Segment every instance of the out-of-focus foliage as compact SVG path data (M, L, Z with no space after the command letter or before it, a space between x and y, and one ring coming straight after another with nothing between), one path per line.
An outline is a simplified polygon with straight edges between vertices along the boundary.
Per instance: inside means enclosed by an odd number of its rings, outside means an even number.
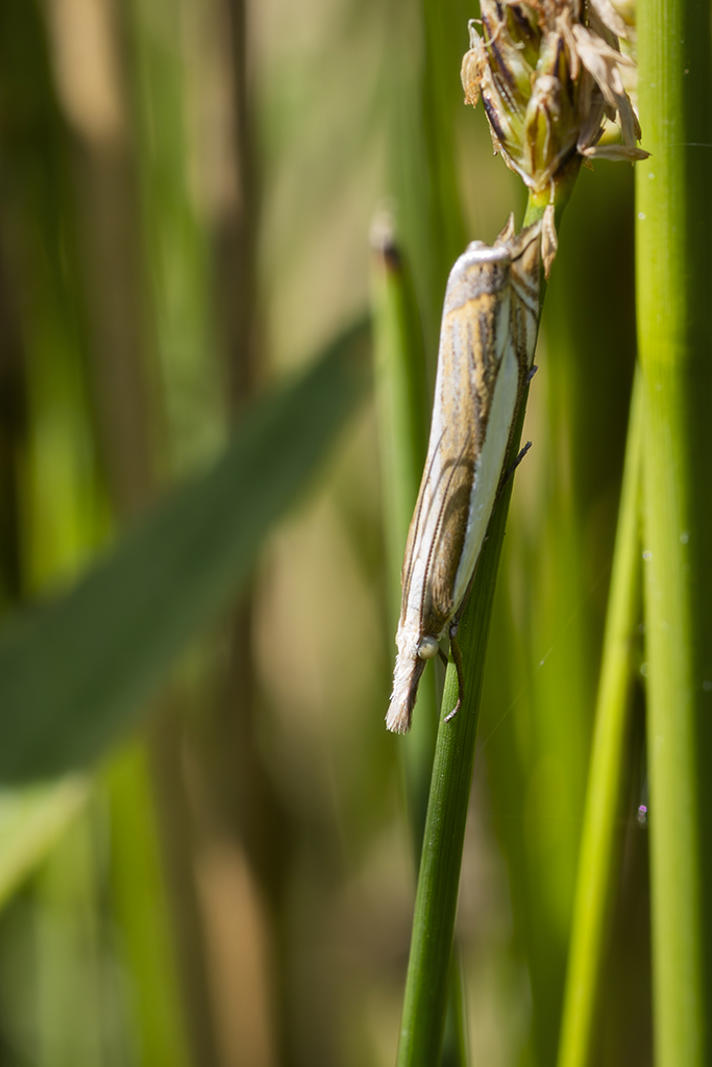
M492 152L483 117L463 107L459 67L473 10L459 0L439 4L206 0L5 0L0 9L0 593L4 617L0 717L0 1060L4 1066L184 1065L190 1067L390 1064L394 1057L412 904L413 870L397 757L400 742L383 730L392 648L392 577L386 573L376 421L357 372L304 370L368 308L370 221L387 206L412 277L431 377L445 276L467 239L493 239L520 193ZM518 471L490 644L458 925L475 1062L550 1066L554 1056L633 353L630 176L602 163L583 175L566 216L549 293L525 433L535 446ZM631 816L601 1063L647 1063L645 836ZM48 663L68 677L92 679L81 698L47 682ZM118 609L137 582L150 597L136 622ZM32 681L34 708L12 685L13 672ZM129 719L144 726L131 739L120 726ZM108 726L101 708L122 706Z

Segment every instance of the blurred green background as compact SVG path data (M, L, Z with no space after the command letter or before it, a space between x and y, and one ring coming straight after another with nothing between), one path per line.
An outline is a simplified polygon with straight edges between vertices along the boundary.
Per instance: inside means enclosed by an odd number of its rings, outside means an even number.
M193 0L4 0L0 12L0 590L5 625L0 641L0 1059L1 1067L386 1065L395 1055L415 881L398 751L409 742L384 731L393 647L393 564L386 562L379 439L366 320L381 269L368 245L372 221L387 210L415 291L415 321L432 376L447 270L469 239L492 240L512 209L520 222L525 193L493 153L483 114L464 108L458 72L473 9L462 3ZM564 221L546 304L525 433L534 446L517 474L491 635L458 922L473 1063L549 1067L555 1057L584 789L634 355L631 167L603 163L582 174ZM634 816L645 792L640 723L631 751L631 792L599 1062L649 1063L646 835Z

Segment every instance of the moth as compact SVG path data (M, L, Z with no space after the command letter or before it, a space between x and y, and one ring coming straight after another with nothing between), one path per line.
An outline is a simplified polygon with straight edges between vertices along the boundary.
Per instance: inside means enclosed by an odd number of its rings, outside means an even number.
M458 675L460 696L451 716L459 709L463 690L461 661L456 639L459 616L474 573L503 474L503 467L524 383L531 372L539 317L540 222L515 235L512 215L492 246L473 241L453 265L446 288L441 328L433 411L426 463L408 535L402 571L402 603L396 638L397 651L391 700L386 719L387 729L402 734L409 729L420 678L428 660L442 653L440 643L447 634Z

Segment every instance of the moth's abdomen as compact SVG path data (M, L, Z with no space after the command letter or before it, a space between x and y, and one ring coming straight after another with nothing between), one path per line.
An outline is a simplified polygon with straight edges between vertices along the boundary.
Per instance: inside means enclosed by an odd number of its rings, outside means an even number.
M439 635L422 631L417 625L413 626L411 617L399 625L396 640L398 651L395 665L392 695L386 719L387 728L393 732L404 733L409 729L420 678L427 661L437 655L439 648Z

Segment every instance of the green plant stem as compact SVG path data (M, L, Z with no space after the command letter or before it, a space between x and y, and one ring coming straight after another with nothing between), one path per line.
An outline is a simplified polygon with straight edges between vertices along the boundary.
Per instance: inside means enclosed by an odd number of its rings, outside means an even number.
M374 257L372 286L376 397L378 406L379 436L382 461L388 572L393 578L389 591L389 632L394 633L400 607L400 569L410 521L419 486L427 444L427 407L423 340L411 280L403 254L390 227L390 220L384 219L374 237ZM423 682L411 732L401 747L409 812L416 856L421 848L436 728L437 706L434 671Z
M438 1062L442 1038L448 977L468 802L473 768L482 674L493 596L512 484L511 478L506 484L496 506L478 564L478 578L469 597L459 627L458 638L466 658L465 690L460 710L449 723L441 716L437 739L414 913L411 945L402 1018L397 1067L430 1067ZM448 667L442 707L450 711L457 699L457 678L452 664ZM519 442L523 417L523 404L515 440ZM515 447L509 455L517 456Z
M465 669L465 686L461 709L449 723L443 717L455 704L459 687L453 663L448 666L437 738L416 897L397 1061L397 1067L431 1067L438 1062L443 1034L445 1004L465 828L473 766L483 668L496 579L513 480L507 479L497 500L477 566L476 577L457 631ZM514 464L518 451L528 391L525 386L504 469ZM525 217L527 226L541 217L545 206L529 200ZM558 194L557 217L562 213L573 183L568 181Z
M586 1067L593 1062L595 1025L621 848L620 818L625 782L629 738L632 670L631 657L640 604L639 517L643 399L640 376L634 385L603 650L590 769L580 851L558 1062L560 1067Z
M709 254L712 231L709 197L712 186L712 128L709 11L694 0L650 0L639 7L639 105L645 145L652 157L637 169L637 298L639 349L646 404L644 447L644 579L648 692L648 746L651 816L651 880L655 1062L658 1067L701 1067L712 1062L712 1017L709 1006L712 971L712 775L712 565L712 496L709 491L709 462L712 451L712 321L709 304Z
M427 409L423 340L411 280L403 254L390 227L390 220L383 220L374 240L373 305L373 325L376 372L375 377L384 485L384 511L386 520L388 569L394 580L389 595L394 633L400 605L400 566L413 508L417 495L427 443ZM436 675L431 670L421 684L417 709L410 734L398 745L401 754L414 855L417 861L422 845L437 723ZM461 1008L461 978L458 961L453 960L449 988L450 1013L444 1044L444 1061L453 1066L466 1063L463 1018Z
M106 791L111 817L111 892L120 932L122 961L133 979L128 987L131 1000L132 1036L140 1050L142 1062L157 1067L187 1067L191 1063L187 1042L188 1025L196 1009L194 1001L190 1003L190 1014L185 1019L178 986L180 976L186 984L189 980L176 972L176 955L172 944L165 886L162 876L145 750L137 745L131 745L111 765L106 776ZM199 969L194 958L191 975ZM196 1046L195 1050L205 1054L205 1046ZM205 1056L200 1062L208 1064Z

